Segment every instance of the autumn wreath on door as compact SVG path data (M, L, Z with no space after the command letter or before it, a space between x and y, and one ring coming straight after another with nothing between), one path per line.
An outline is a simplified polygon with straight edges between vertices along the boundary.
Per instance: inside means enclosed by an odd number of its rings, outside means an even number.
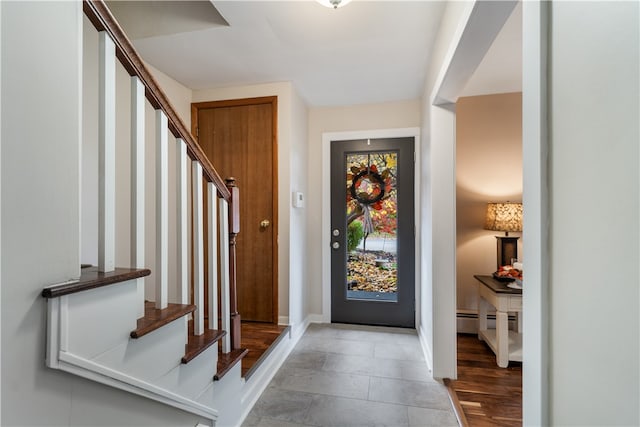
M361 164L350 167L350 173L347 174L347 182L348 186L347 197L348 214L347 225L361 217L365 236L376 231L392 232L396 230L387 230L383 218L391 211L395 213L395 197L391 198L395 178L390 167L385 168L380 172L376 164ZM375 224L373 219L374 215L376 219ZM395 229L395 220L393 224Z

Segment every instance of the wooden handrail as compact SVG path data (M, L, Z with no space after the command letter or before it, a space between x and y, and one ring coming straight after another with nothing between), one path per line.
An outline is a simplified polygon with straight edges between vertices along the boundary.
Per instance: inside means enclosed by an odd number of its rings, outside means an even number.
M168 119L168 126L174 137L183 139L186 143L189 156L194 160L198 160L202 166L204 174L208 181L214 183L220 197L230 202L231 195L224 181L216 171L200 147L179 117L164 93L145 65L143 61L103 0L83 0L83 7L84 13L98 31L106 31L114 42L116 50L116 55L130 76L137 76L145 86L145 97L155 109L161 109L166 115Z

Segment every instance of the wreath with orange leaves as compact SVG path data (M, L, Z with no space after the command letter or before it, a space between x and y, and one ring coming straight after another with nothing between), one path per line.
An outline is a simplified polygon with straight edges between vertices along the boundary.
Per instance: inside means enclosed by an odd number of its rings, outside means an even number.
M347 177L351 182L347 196L347 203L351 200L355 200L363 206L370 206L376 210L382 210L382 200L391 192L392 186L391 174L388 168L380 172L375 164L371 165L359 164L361 165L351 167L350 172Z

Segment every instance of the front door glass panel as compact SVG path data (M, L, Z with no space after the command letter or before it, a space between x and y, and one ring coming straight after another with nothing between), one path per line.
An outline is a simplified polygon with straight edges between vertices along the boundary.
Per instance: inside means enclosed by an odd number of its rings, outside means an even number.
M368 152L366 153L348 153L345 158L346 170L346 211L347 225L346 294L348 299L371 299L396 302L398 281L397 274L397 225L398 212L396 183L397 173L397 152Z

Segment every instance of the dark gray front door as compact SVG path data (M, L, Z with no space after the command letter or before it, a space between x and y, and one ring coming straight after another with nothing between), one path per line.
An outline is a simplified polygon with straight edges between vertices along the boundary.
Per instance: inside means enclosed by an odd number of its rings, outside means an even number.
M336 322L411 327L415 326L415 267L414 206L414 138L371 139L331 142L331 319Z

